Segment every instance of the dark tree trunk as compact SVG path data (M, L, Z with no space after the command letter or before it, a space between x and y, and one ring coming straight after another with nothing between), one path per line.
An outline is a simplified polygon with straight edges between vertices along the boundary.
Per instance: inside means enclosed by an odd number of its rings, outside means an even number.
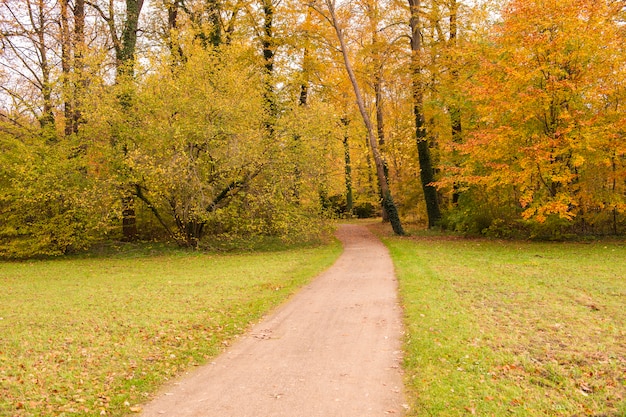
M377 185L373 173L375 170L373 166L372 159L371 150L369 148L368 136L364 138L365 140L365 146L371 152L367 152L366 157L367 173L367 177L368 191L370 195L374 195L378 194L382 202L382 196L379 189L377 189Z
M130 195L122 198L122 223L123 241L134 241L137 239L138 235L136 220L135 204L134 197Z
M54 128L55 124L54 109L52 102L52 95L51 70L47 52L48 48L45 37L47 22L47 18L43 0L39 0L36 5L37 9L36 13L32 12L30 3L28 4L31 23L34 29L36 39L35 43L37 51L41 73L41 90L43 101L43 106L42 113L40 117L40 125L46 132L46 139L53 142L57 140Z
M185 61L185 58L183 50L178 40L173 36L177 36L176 32L178 28L178 19L181 6L180 0L174 0L166 5L168 14L168 28L167 43L172 59L172 64L174 65L179 64Z
M72 44L74 56L74 75L75 81L73 95L74 102L72 118L72 123L73 133L78 133L82 120L82 108L83 99L87 86L87 80L84 69L85 65L84 60L84 54L86 49L85 38L85 0L76 0L73 11L74 17L74 38Z
M301 137L299 133L296 133L293 138L294 142L294 154L296 158L294 161L294 173L293 196L296 204L300 204L300 189L302 181L302 173L297 155L299 152L301 144ZM298 104L301 108L307 106L309 85L308 74L308 66L309 56L308 49L305 48L303 57L302 68L302 78L300 86L300 91Z
M262 44L265 72L265 88L264 97L268 111L268 118L265 123L267 132L270 137L274 136L277 113L278 112L274 90L273 82L275 46L273 27L274 21L274 8L272 0L262 0L262 6L264 18Z
M375 101L378 143L381 149L384 148L385 143L384 124L384 113L382 97L382 68L380 68L374 79ZM386 180L389 181L389 172L388 165L385 158L383 156L383 170ZM383 222L389 222L389 215L385 206L382 206L382 218ZM385 198L381 193L381 199Z
M346 199L346 211L348 216L352 217L353 207L353 199L352 176L352 171L349 141L348 127L350 120L346 117L342 118L342 123L344 126L344 132L343 141L344 151L345 173Z
M429 228L436 226L441 217L436 189L432 184L435 179L428 141L418 133L417 136L417 144L418 156L420 167L420 178L424 195L427 212ZM417 115L416 116L417 131L420 132L420 121Z
M460 105L454 101L449 109L451 121L451 132L453 143L461 143L462 139L462 126ZM454 48L456 46L458 29L457 28L458 5L457 0L451 0L450 7L450 16L449 20L450 24L450 35L449 33L450 46ZM455 183L453 187L452 204L454 205L458 204L460 194L458 184ZM455 87L458 82L459 74L457 68L453 67L451 71L452 82Z
M435 226L441 218L441 214L439 206L437 191L433 184L435 180L434 170L432 163L432 159L425 129L423 110L423 99L422 86L420 81L421 71L420 57L419 56L422 46L419 25L419 18L420 0L408 0L411 14L410 18L412 58L413 92L414 105L413 108L415 120L417 148L418 152L420 167L420 177L425 200L429 228Z
M221 46L223 42L223 34L221 18L222 5L220 0L206 0L204 6L203 13L193 12L190 15L191 20L193 21L198 31L196 37L200 39L201 43L204 48L217 48ZM175 6L184 5L184 1L179 0L175 0ZM205 23L205 18L208 19L208 27Z
M117 79L125 77L133 78L134 76L136 47L138 36L137 37L139 19L144 0L126 0L126 17L121 37L115 42ZM116 38L117 34L111 34Z
M82 96L87 87L87 81L84 72L84 60L85 40L84 36L85 24L85 0L76 0L72 11L74 26L71 31L69 14L70 8L69 0L61 0L61 65L63 76L63 100L65 125L64 132L66 136L77 133L81 122L82 114L81 110Z
M68 0L60 0L61 16L60 14L61 24L61 66L63 77L62 79L63 89L64 127L64 132L65 136L71 135L74 131L73 123L75 121L73 116L74 112L72 104L73 96L72 92L71 65L72 40L70 34L69 11L68 4Z
M114 41L117 61L116 65L116 83L134 78L135 58L139 18L144 0L126 0L126 16L121 37L117 40L116 35L113 31L112 36L118 41ZM123 239L129 241L137 240L138 232L136 220L135 205L134 196L130 194L122 198L122 229ZM129 109L132 105L134 99L130 93L122 93L119 98L121 106ZM127 147L123 145L122 150L125 156L127 151Z
M302 70L302 77L300 86L299 103L300 106L306 106L308 102L309 88L309 60L310 60L308 48L305 48L303 53Z
M211 26L211 30L209 38L212 46L217 49L222 43L222 27L220 19L221 11L221 7L220 0L207 0L208 11L209 15L209 19Z

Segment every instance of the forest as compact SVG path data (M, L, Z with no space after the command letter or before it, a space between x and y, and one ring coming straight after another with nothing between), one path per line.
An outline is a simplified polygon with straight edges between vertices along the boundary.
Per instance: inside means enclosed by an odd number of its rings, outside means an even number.
M73 253L103 242L147 240L173 242L186 247L208 248L214 240L269 236L292 242L315 239L335 217L383 217L400 236L406 223L470 234L501 238L563 239L571 236L626 235L626 4L625 0L4 0L0 1L0 257L15 258Z

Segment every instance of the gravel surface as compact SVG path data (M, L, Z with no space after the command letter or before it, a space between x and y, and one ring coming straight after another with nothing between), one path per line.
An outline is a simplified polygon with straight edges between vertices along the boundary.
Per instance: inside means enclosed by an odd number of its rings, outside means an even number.
M238 417L338 417L399 416L405 413L401 368L402 313L397 300L397 286L392 262L386 249L376 237L362 225L340 225L337 235L344 245L344 252L334 265L240 338L221 356L165 387L155 400L145 406L141 415L145 417L167 416Z

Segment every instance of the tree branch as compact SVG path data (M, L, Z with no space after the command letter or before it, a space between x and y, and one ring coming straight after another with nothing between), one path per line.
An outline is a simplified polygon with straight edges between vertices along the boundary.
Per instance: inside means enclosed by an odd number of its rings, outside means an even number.
M173 239L177 240L175 234L171 230L164 220L155 206L148 199L143 192L144 187L143 187L138 184L134 184L135 188L135 196L145 203L147 207L151 210L159 222Z

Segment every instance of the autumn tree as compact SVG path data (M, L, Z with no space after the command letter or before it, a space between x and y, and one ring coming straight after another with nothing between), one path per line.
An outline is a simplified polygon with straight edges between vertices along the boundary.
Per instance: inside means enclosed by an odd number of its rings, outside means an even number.
M169 0L143 4L145 0L5 0L0 6L0 253L12 256L65 253L86 247L97 239L151 237L173 240L185 246L206 246L209 236L267 235L289 237L315 234L322 216L373 211L360 209L379 201L389 212L395 233L403 233L399 214L434 225L495 235L557 235L561 233L622 233L626 222L625 75L623 2L606 0L518 1L410 0L404 3L382 0L335 1Z
M512 210L520 212L524 219L551 227L553 231L569 224L576 224L583 229L598 226L611 220L614 232L617 228L617 216L624 212L624 150L620 140L623 136L623 112L618 116L623 78L623 53L619 50L624 34L617 17L623 7L616 2L576 0L553 2L535 1L510 1L502 13L502 24L498 26L480 52L484 56L478 71L466 86L478 114L468 142L460 147L467 156L463 181L487 192L488 201L508 200Z
M78 90L85 88L83 73L85 51L82 47L81 37L84 33L82 2L51 2L43 1L6 1L1 4L3 53L0 57L5 77L2 81L2 95L0 117L0 147L4 150L0 156L1 173L0 188L0 254L18 257L39 254L61 254L88 247L98 234L106 230L108 199L103 190L100 195L96 185L86 174L87 168L83 144L76 135L81 109Z
M393 199L385 174L384 164L379 149L373 123L366 107L363 95L355 73L353 69L347 42L345 37L346 29L343 22L339 20L336 7L336 3L332 0L325 0L325 6L328 13L326 17L333 28L337 38L345 69L351 83L359 111L366 129L368 142L374 158L376 169L377 177L382 197L382 205L386 210L395 233L402 236L404 233L396 206Z
M294 184L299 199L308 193L303 202L311 198L311 191L316 188L318 200L323 213L331 215L351 216L350 194L346 185L346 169L351 163L346 164L346 150L354 139L354 132L361 125L351 123L354 105L345 99L351 95L345 74L336 64L336 55L328 50L329 42L334 44L334 35L329 26L310 4L294 1L286 5L286 10L281 9L284 21L280 26L282 34L289 27L293 32L282 38L282 47L278 49L279 81L289 87L282 87L282 122L299 129L293 131L293 145L286 148L294 151L288 157L294 165ZM353 190L352 198L353 207L356 200L357 190Z
M46 128L48 140L56 140L53 90L55 81L53 73L55 65L53 58L58 44L58 33L55 29L54 18L59 15L54 3L46 0L27 0L26 2L6 1L2 3L2 28L3 64L11 78L0 87L22 110L27 112L38 120L41 127Z
M85 93L88 85L88 79L85 62L87 49L85 42L85 0L76 0L72 3L68 0L59 1L60 14L59 18L60 32L62 84L63 118L65 136L78 133L82 112L81 105L82 97Z
M411 55L411 71L413 79L412 87L413 95L413 110L415 121L415 132L419 159L420 177L425 200L428 219L428 226L433 227L439 222L441 215L437 193L435 186L435 174L429 143L427 139L423 102L423 96L422 65L421 59L422 49L422 38L420 18L420 0L409 0L409 8L410 14L409 23L411 31L410 37Z
M114 52L115 81L119 89L119 101L122 108L128 109L132 106L134 75L135 77L136 55L140 15L144 4L144 0L125 0L125 7L121 20L113 2L103 6L95 2L90 4L97 12L108 28L110 41ZM135 208L135 198L132 185L124 184L125 180L121 178L120 187L122 206L121 210L122 222L122 234L124 239L131 241L136 239L138 235ZM122 160L126 157L133 141L122 141L118 138L113 138L112 145L119 150ZM122 177L127 174L128 166L120 171ZM120 20L122 21L120 29Z

